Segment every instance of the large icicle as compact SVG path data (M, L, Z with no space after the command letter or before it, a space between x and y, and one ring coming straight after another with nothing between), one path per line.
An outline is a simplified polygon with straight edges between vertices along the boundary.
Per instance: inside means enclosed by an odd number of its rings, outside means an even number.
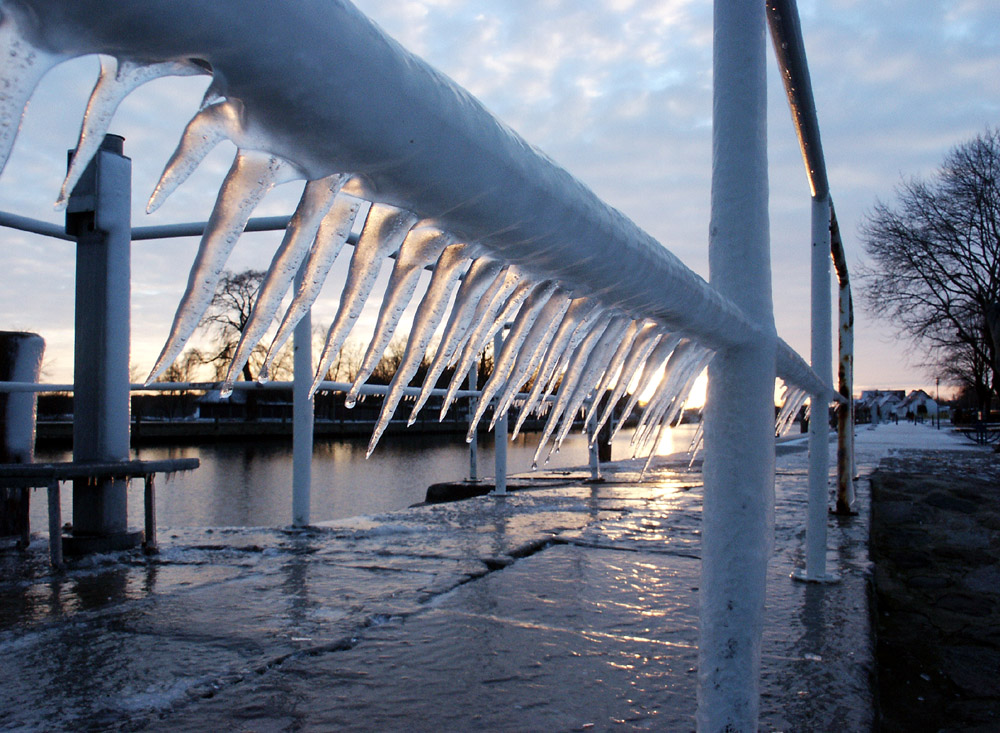
M664 335L657 324L648 324L638 335L621 369L619 377L593 432L596 437L604 425L611 417L618 402L624 394L638 369L642 366L660 340Z
M361 387L372 373L383 355L394 333L395 329L417 286L420 274L428 266L439 259L446 246L453 243L452 238L433 227L419 227L410 231L400 249L383 299L374 333L357 376L345 399L346 408L354 408Z
M586 327L600 313L595 300L587 298L579 298L572 301L555 334L551 340L539 367L532 389L521 408L511 436L512 441L516 437L528 416L539 402L543 392L552 377L564 351L571 351L575 335L579 332L585 331Z
M164 202L193 172L213 148L224 139L232 140L240 149L258 149L265 146L251 143L246 136L243 119L243 105L237 101L224 100L209 105L200 110L187 125L178 146L167 163L151 195L146 208L147 213L154 213Z
M524 302L502 347L499 354L494 354L493 372L483 387L477 409L471 421L466 440L471 441L481 419L494 395L505 385L513 367L516 355L521 348L539 313L551 298L557 286L554 282L546 281L535 288Z
M553 439L552 450L558 451L572 427L575 416L591 393L597 396L595 385L601 380L627 331L632 324L627 317L622 316L614 319L608 325L588 357L583 368L575 379L564 380L564 385L559 389L569 391L570 395L562 416L562 421ZM591 411L597 408L593 405Z
M588 331L586 336L572 352L557 395L556 401L549 413L545 426L532 460L532 468L537 467L538 459L548 440L553 433L563 412L568 404L573 389L592 351L612 324L620 317L615 315L612 310L601 311L593 327Z
M156 379L173 361L180 352L200 321L212 299L224 266L255 207L274 185L293 179L299 175L294 168L277 157L262 153L240 150L221 188L190 272L187 287L176 312L168 339L147 380L147 384Z
M660 369L665 363L681 340L681 336L677 334L669 334L660 340L644 363L642 372L636 388L631 395L622 414L612 432L612 440L624 425L638 401Z
M298 205L289 222L280 245L274 256L261 286L247 323L241 335L225 378L221 392L223 396L231 395L233 382L270 326L281 303L318 232L321 222L329 211L347 175L336 175L306 183Z
M416 372L431 340L447 309L449 299L456 282L471 259L468 245L456 244L446 248L439 261L427 290L415 314L413 326L400 364L390 383L379 418L368 446L367 456L371 455L388 424L410 380Z
M257 379L262 382L268 381L270 367L277 354L318 297L331 268L348 239L361 203L357 198L341 193L335 199L332 207L320 224L316 237L305 262L302 281L279 326Z
M506 413L519 390L537 369L571 302L563 290L557 289L538 316L521 346L511 373L503 390L498 397L490 427L492 431L498 416Z
M110 127L111 122L118 108L127 95L140 86L150 81L168 76L191 76L209 73L206 68L186 60L174 60L157 63L144 63L102 55L100 75L89 100L76 147L56 204L57 209L65 208L70 194L90 160L99 148Z
M49 53L30 44L21 32L15 11L4 6L0 20L0 58L4 59L0 70L0 172L2 172L7 162L31 96L44 74L62 60L61 56Z
M502 272L506 266L503 262L486 257L477 257L469 268L457 292L453 308L434 358L426 376L419 396L410 414L408 425L412 425L435 387L440 376L450 363L453 357L464 344L473 322L476 309L485 299L484 294L490 286L498 281L502 282Z
M409 231L419 219L411 212L380 204L373 204L362 232L356 245L336 316L330 327L310 392L315 392L357 320L376 280L384 260L397 252Z
M510 266L502 273L484 295L474 315L474 324L463 348L440 411L440 420L444 418L473 361L478 358L479 353L485 346L492 328L498 320L498 313L505 304L514 300L512 293L518 293L526 297L528 293L522 286L523 273L518 267Z

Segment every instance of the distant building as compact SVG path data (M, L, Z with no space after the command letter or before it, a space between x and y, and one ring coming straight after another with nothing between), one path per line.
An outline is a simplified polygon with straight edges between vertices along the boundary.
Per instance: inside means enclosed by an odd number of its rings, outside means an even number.
M903 390L865 390L855 404L856 422L883 422L894 419L908 419L919 420L936 417L938 413L938 403L922 390L913 390L908 394Z

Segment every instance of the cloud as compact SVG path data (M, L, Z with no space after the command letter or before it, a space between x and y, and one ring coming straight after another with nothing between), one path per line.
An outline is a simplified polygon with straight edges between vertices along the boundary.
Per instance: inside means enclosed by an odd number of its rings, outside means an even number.
M707 276L707 237L711 165L711 4L697 0L507 0L502 3L462 0L358 0L357 5L400 42L477 95L490 110L662 242L697 272ZM947 4L900 0L801 0L799 4L832 187L851 262L862 260L858 223L877 197L890 198L899 176L926 175L935 169L949 148L999 120L1000 8L993 0L961 0ZM201 96L206 79L157 80L126 101L113 129L125 134L135 174L134 217L136 225L206 218L234 150L221 145L154 218L143 214L145 199ZM774 294L779 332L802 353L808 354L809 198L800 155L773 60L769 60L770 190ZM0 179L0 208L53 221L61 219L51 209L98 64L91 58L63 64L42 82L7 172ZM0 291L0 318L50 334L71 328L63 294L55 308L42 293L72 293L73 247L7 231L2 232L2 266L16 274L16 285ZM190 265L194 241L135 244L133 259L133 343L137 360L150 359L165 335ZM866 385L912 384L924 378L919 368L900 368L897 349L884 346L892 331L859 311L858 383ZM262 235L239 243L232 266L267 266L276 238ZM268 196L261 213L287 213L294 206L299 187L289 185ZM338 296L332 283L317 311L316 323L329 320ZM72 357L58 359L67 377Z

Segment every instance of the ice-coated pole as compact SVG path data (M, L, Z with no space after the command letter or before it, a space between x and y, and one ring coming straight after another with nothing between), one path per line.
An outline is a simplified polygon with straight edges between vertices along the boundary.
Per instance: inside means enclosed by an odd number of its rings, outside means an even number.
M304 527L309 525L311 517L311 473L314 427L314 399L310 390L313 374L311 308L297 324L293 336L293 499L293 527ZM303 276L303 266L296 275L295 286L297 292Z
M826 551L828 507L829 455L829 402L826 396L813 395L811 399L809 430L809 489L806 537L806 581L826 581ZM830 201L828 195L812 199L812 254L811 258L812 292L811 322L812 326L811 367L825 384L832 385L832 324L830 253Z
M776 368L776 343L771 292L766 135L765 5L757 0L718 0L714 3L713 90L713 160L709 246L710 285L735 303L763 336L746 345L720 349L710 365L706 411L697 724L700 731L752 731L758 729L759 677L766 574L773 529L774 456L774 383Z

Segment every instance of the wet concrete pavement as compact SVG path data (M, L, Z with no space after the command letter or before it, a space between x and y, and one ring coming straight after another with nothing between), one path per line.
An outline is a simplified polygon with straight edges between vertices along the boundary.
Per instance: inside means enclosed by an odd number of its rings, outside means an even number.
M880 729L888 731L1000 731L1000 461L993 452L906 452L885 460L871 480L873 495L871 551L874 564L875 618L880 700Z
M683 469L686 460L664 460L639 483L637 465L625 461L606 469L606 483L586 485L583 473L560 473L565 484L331 523L304 531L228 529L160 531L161 554L120 553L77 562L59 576L45 566L45 538L37 537L29 557L0 556L0 729L7 730L610 730L692 730L695 705L701 475ZM788 577L803 561L807 455L794 443L785 446L778 460L775 552L770 566L761 691L761 730L868 730L873 725L872 660L867 601L868 481L859 481L859 517L829 521L828 563L842 581L833 585L798 584ZM865 476L891 447L942 442L924 426L882 426L874 431L859 430L859 466Z

